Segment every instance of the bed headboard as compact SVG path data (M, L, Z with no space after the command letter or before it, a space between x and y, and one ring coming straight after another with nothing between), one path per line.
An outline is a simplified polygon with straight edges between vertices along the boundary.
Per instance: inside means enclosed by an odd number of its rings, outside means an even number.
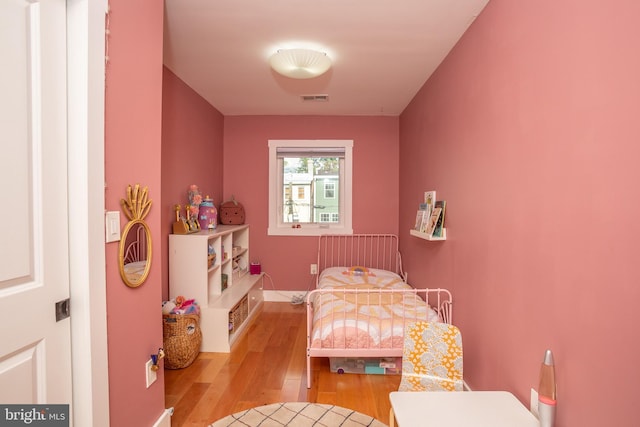
M354 266L364 266L370 268L382 269L394 272L405 278L402 268L401 256L398 247L398 236L390 234L355 234L351 235L319 235L318 256L318 264L319 272L328 267L343 266L347 267Z

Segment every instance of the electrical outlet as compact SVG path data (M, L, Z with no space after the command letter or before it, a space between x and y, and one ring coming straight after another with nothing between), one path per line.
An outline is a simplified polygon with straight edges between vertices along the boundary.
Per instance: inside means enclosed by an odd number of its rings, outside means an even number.
M145 366L146 374L146 387L149 388L157 379L157 372L152 369L153 365L153 361L150 359L146 362Z
M318 271L318 267L317 264L311 264L310 267L310 274L312 275L316 275Z
M530 407L530 411L537 419L538 417L538 393L535 389L531 388Z

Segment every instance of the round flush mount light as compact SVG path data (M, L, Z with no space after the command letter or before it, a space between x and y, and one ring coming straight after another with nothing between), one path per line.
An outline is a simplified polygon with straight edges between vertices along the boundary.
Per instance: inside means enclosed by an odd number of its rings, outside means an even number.
M317 77L328 71L331 66L331 60L326 53L310 49L281 49L271 56L270 60L270 64L273 70L286 77L296 79L308 79Z

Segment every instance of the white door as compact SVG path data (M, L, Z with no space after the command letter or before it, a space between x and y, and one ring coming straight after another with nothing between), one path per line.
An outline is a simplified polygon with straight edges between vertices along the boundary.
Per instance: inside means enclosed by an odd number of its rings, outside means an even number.
M71 404L70 318L57 321L55 303L69 298L68 206L73 207L73 201L67 200L66 61L66 0L0 0L0 140L0 323L0 401L4 404Z

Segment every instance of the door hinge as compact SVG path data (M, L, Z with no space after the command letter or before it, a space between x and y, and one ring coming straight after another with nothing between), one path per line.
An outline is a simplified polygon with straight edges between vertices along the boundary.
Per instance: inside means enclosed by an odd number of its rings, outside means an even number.
M68 297L67 299L56 302L55 304L56 322L60 321L69 317L70 315L70 300Z

